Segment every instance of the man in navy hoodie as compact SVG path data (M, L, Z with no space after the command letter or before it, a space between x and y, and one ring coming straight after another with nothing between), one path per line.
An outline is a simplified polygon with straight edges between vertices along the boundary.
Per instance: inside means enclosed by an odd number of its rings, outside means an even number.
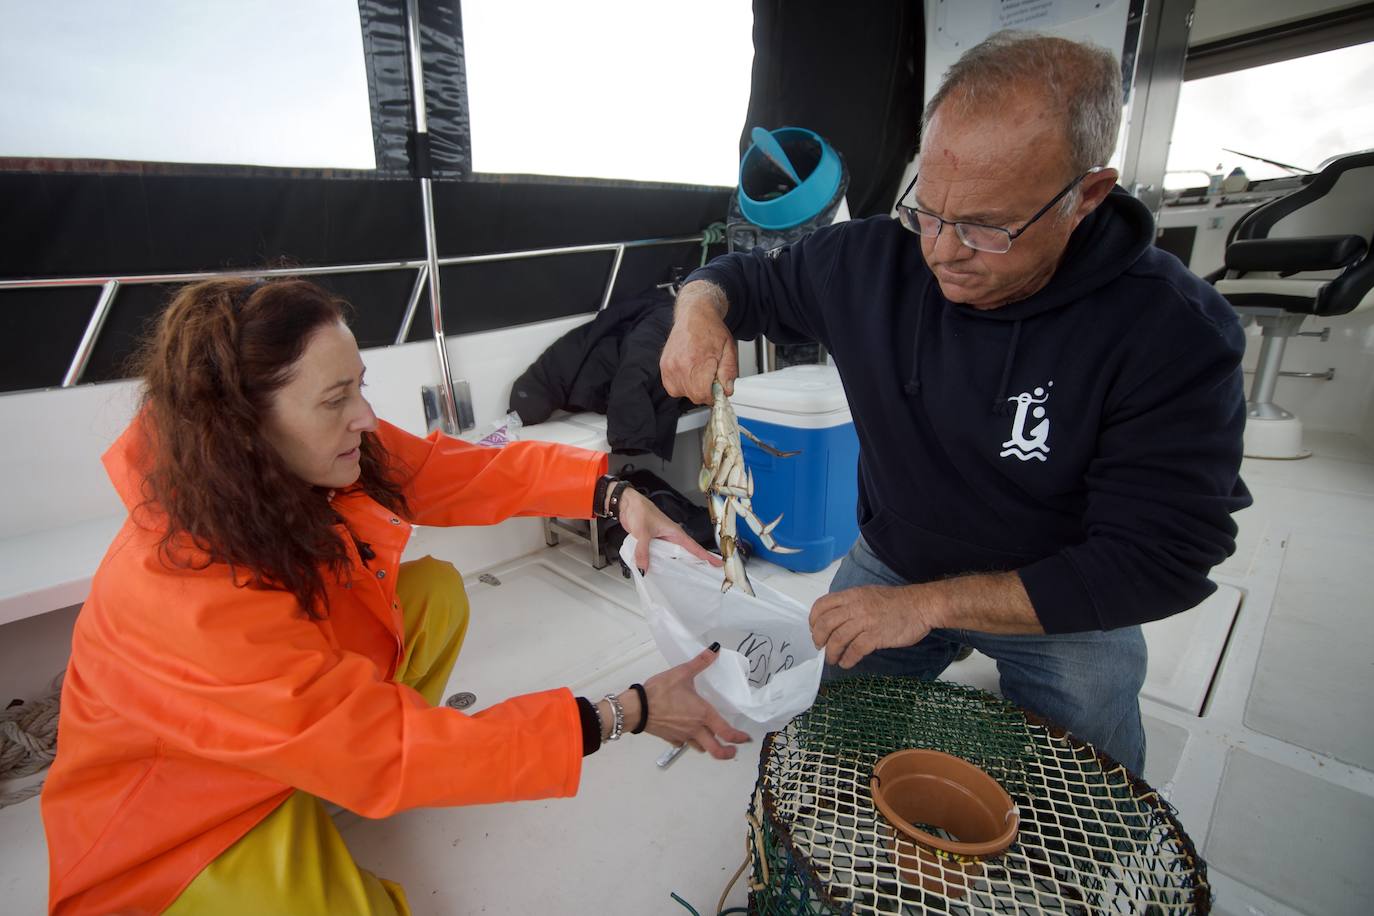
M1240 364L1245 342L1236 317L1222 296L1157 247L1148 209L1116 186L1117 171L1105 167L1116 142L1122 96L1119 63L1106 51L1056 38L1001 32L969 51L953 66L925 111L920 171L900 200L897 219L878 217L837 224L777 250L727 254L691 275L679 295L661 369L667 392L708 404L713 377L731 387L737 372L736 338L824 343L841 373L860 443L858 516L862 535L811 612L813 639L826 650L829 676L855 672L937 676L966 645L997 660L1003 694L1142 773L1146 751L1138 700L1147 662L1140 624L1190 609L1214 590L1208 571L1235 550L1233 513L1251 502L1239 475L1245 408Z

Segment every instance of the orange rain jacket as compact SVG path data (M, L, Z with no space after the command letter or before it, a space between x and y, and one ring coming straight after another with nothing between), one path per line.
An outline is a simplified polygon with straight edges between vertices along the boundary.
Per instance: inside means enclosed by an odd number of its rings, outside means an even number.
M236 588L224 563L198 570L173 567L160 558L157 544L166 515L142 508L143 432L137 419L103 457L108 472L131 514L101 563L76 625L61 706L57 754L41 798L50 859L49 909L52 914L151 914L163 911L201 870L299 788L372 818L419 806L466 804L573 795L579 784L582 750L578 707L567 688L520 696L472 716L428 704L418 693L391 680L402 650L403 624L393 587L412 523L439 526L493 524L516 514L589 518L595 479L606 471L606 455L533 441L489 450L435 434L424 440L383 422L376 434L407 474L405 490L414 518L402 520L355 488L339 492L333 502L354 533L377 553L365 567L345 534L352 563L345 583L326 573L329 617L309 619L289 592Z

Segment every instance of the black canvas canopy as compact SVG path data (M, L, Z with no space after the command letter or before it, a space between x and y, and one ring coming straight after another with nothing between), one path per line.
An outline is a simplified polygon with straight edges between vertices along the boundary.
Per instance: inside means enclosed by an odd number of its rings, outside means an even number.
M418 177L431 177L437 249L445 257L691 235L725 216L731 187L473 173L461 11L457 0L422 0L418 5L428 143L417 141L404 0L358 0L376 166L372 171L41 158L0 159L0 279L93 277L423 260L427 248ZM901 168L913 151L920 106L920 8L893 0L850 8L820 2L755 2L755 59L748 124L807 124L831 139L850 163L854 215L887 212ZM613 255L602 251L538 259L445 267L440 271L445 334L461 333L595 311ZM0 392L60 385L100 290L89 287L0 291ZM320 278L355 304L355 329L363 346L392 344L412 288L413 272L383 271ZM121 378L135 338L166 298L169 286L128 286L121 290L80 380ZM701 260L699 244L627 249L616 279L616 295L631 295ZM426 309L421 308L405 339L421 340L433 332ZM712 104L709 86L693 104ZM691 130L691 111L684 109L683 130Z

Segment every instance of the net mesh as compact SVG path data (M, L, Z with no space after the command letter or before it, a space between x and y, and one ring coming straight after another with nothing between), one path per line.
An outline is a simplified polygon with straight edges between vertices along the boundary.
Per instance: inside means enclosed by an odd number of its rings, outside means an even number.
M899 678L854 678L827 684L813 707L766 740L749 820L752 865L750 912L759 914L978 913L1192 913L1211 909L1205 867L1167 802L1123 767L992 694L955 684ZM1020 831L1007 853L970 866L922 855L919 865L906 853L898 864L892 827L871 803L870 780L875 763L888 753L905 748L926 748L953 754L980 767L1004 787L1019 808Z

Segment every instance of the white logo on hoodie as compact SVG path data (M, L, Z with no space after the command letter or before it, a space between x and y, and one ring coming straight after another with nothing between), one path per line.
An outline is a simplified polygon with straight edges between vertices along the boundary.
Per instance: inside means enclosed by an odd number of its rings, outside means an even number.
M1006 400L1017 402L1017 408L1012 424L1011 439L1002 443L1003 447L1000 457L1014 456L1023 462L1032 459L1044 462L1050 450L1048 443L1050 423L1043 405L1048 399L1047 387L1053 387L1053 381L1049 381L1045 388L1037 387L1033 392L1024 392ZM1032 428L1026 429L1032 419L1040 421Z

